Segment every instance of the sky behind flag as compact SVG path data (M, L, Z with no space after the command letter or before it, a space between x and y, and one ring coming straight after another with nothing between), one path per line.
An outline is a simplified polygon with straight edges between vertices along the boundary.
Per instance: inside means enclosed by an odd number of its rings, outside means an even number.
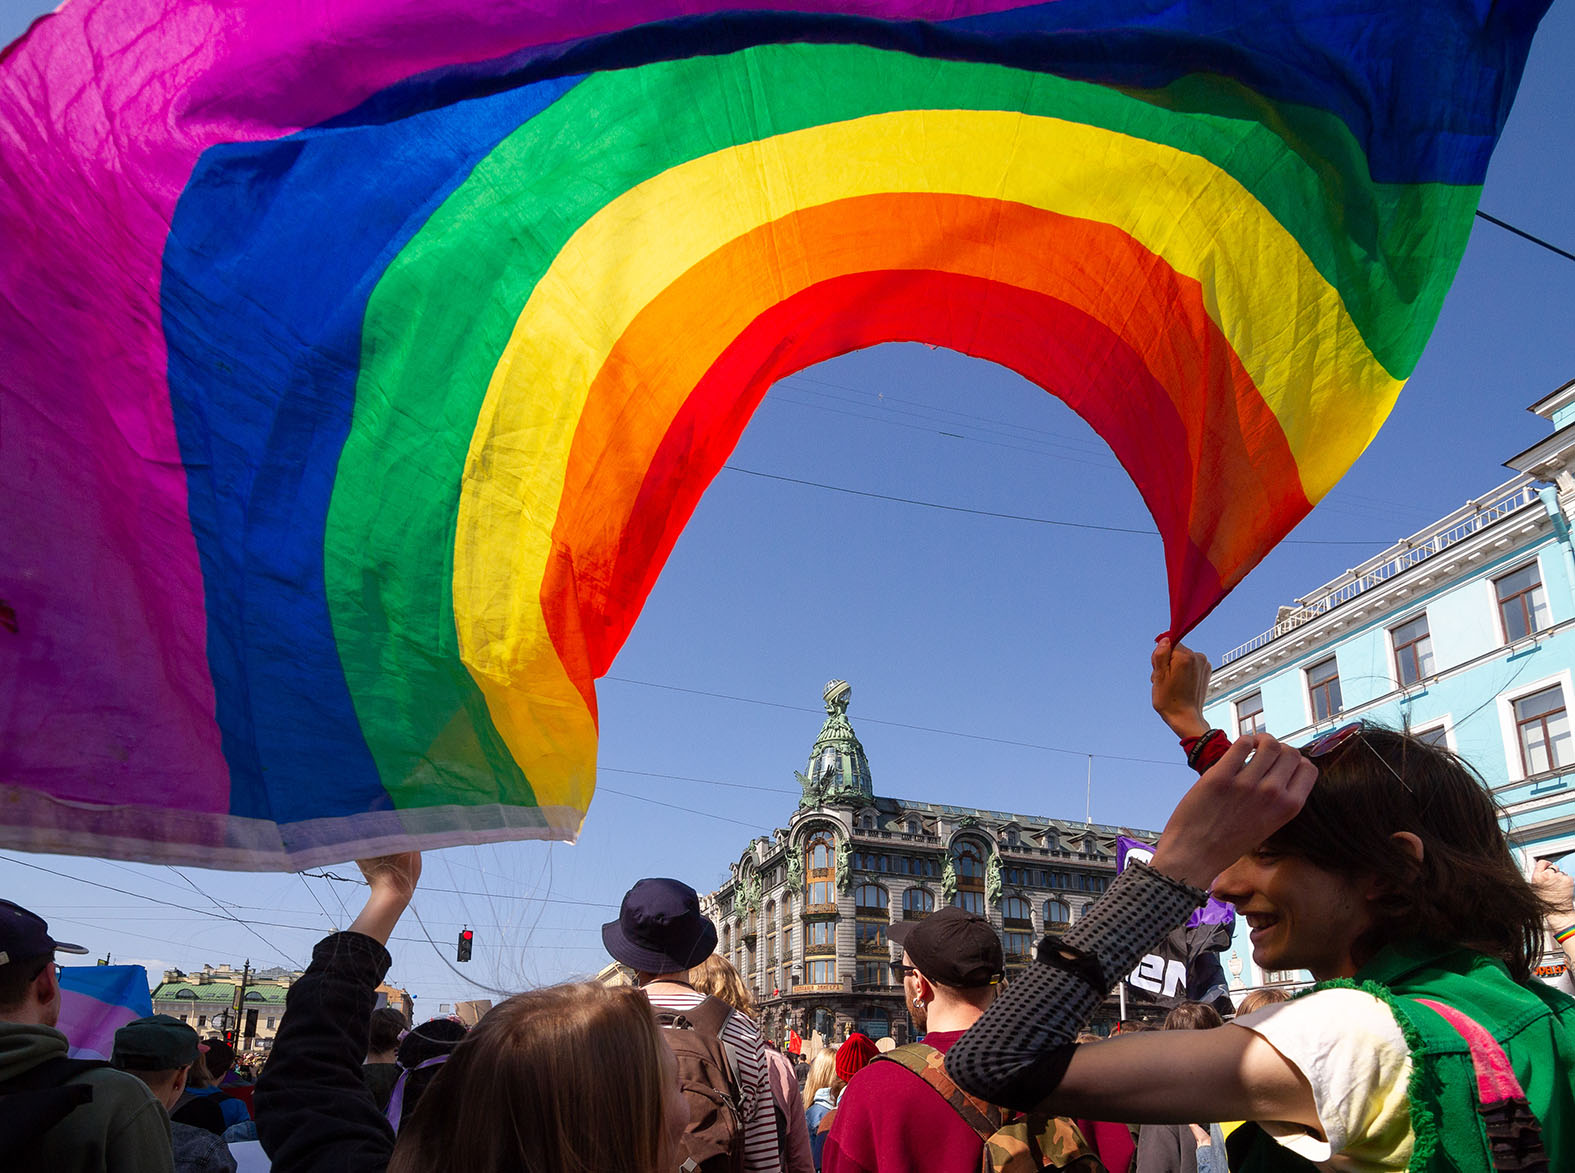
M477 930L476 958L462 973L502 990L597 969L604 961L596 931L632 880L647 874L679 875L705 890L720 881L750 836L784 825L797 797L793 779L820 724L819 687L833 675L853 682L851 719L868 749L877 793L1080 819L1091 758L1094 820L1158 829L1187 775L1145 698L1147 649L1167 617L1160 543L1131 483L1101 442L1053 398L995 367L914 345L854 354L788 379L772 390L682 537L635 630L601 687L601 779L581 844L458 848L431 856L418 912L400 927L393 976L421 994L421 1009L476 994L447 967L461 922ZM1500 462L1547 432L1523 407L1574 376L1575 265L1479 220L1432 342L1379 439L1325 502L1198 630L1191 642L1214 656L1272 624L1275 609L1510 476ZM102 954L191 968L209 960L299 965L320 933L354 915L358 888L328 879L211 873L8 853L0 868L4 891ZM1575 16L1557 4L1545 19L1483 196L1482 209L1575 251L1568 199L1575 175L1560 66L1575 50ZM0 0L0 42L21 32L33 9Z

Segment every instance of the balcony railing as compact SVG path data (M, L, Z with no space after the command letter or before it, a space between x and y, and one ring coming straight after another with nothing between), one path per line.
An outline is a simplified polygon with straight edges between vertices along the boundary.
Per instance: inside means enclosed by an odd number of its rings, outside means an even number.
M1273 627L1225 653L1220 660L1222 666L1242 657L1437 554L1515 512L1540 503L1534 478L1521 475L1393 546L1296 601L1296 608L1285 608Z

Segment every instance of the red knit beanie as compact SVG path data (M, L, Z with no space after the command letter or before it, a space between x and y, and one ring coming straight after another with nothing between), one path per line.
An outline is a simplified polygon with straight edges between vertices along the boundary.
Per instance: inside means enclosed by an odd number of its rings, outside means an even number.
M837 1076L846 1083L850 1079L880 1053L874 1041L861 1032L853 1032L836 1052L835 1067Z

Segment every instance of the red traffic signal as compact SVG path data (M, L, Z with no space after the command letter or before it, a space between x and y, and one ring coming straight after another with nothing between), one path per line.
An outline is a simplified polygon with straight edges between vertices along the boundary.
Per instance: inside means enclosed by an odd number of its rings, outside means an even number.
M235 1045L237 1033L235 1029L229 1029L224 1032L223 1037L226 1044L230 1046L233 1051Z
M473 931L464 927L459 935L456 959L460 962L468 962L471 958L473 938Z

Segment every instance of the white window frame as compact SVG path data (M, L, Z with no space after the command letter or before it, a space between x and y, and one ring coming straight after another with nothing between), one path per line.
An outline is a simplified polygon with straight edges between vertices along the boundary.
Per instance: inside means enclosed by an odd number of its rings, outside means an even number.
M1443 730L1445 747L1454 752L1456 748L1455 731L1451 714L1446 714L1440 717L1432 718L1420 723L1411 723L1406 730L1413 736L1418 736L1422 733L1439 729Z
M1556 625L1547 586L1547 576L1543 574L1540 555L1534 553L1530 558L1499 570L1487 576L1486 585L1500 647L1514 647L1520 644L1534 643ZM1531 566L1535 566L1538 580L1538 587L1543 593L1543 605L1547 612L1547 622L1545 626L1515 640L1510 639L1505 626L1498 588L1498 581Z
M1421 687L1429 680L1438 675L1437 652L1431 647L1431 621L1427 609L1424 607L1390 624L1385 628L1391 684L1396 689ZM1417 679L1409 684L1403 683L1400 678L1398 659L1398 647L1395 637L1396 629L1413 622L1419 618L1426 620L1428 625L1428 638L1433 664L1432 671L1420 674Z
M1258 697L1259 707L1256 714L1261 720L1266 710L1263 699L1263 691L1260 687L1231 702L1231 710L1236 729L1236 736L1243 736L1242 722L1241 703L1245 698L1256 695ZM1263 727L1266 731L1266 721L1262 721Z
M1496 699L1501 731L1502 746L1505 754L1506 778L1509 783L1524 782L1529 777L1524 768L1518 727L1514 709L1515 702L1556 685L1562 687L1566 710L1575 722L1575 683L1570 670L1565 669L1538 679L1517 684L1513 689L1500 694Z
M1307 726L1311 727L1327 722L1337 722L1350 707L1343 696L1344 680L1337 652L1331 649L1327 654L1319 655L1303 665L1300 669L1303 697L1306 708ZM1310 679L1310 670L1332 660L1335 664L1335 680L1339 682L1341 694L1340 708L1327 716L1321 717L1317 716L1313 698L1314 686Z

